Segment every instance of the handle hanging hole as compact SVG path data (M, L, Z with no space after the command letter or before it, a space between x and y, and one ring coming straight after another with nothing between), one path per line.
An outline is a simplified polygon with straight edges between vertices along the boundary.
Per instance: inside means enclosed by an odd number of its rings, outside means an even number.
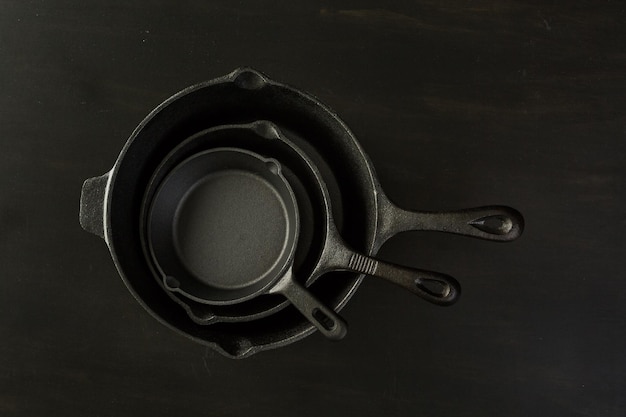
M451 290L450 286L445 282L433 279L425 279L419 278L415 280L415 285L421 290L426 292L431 295L438 297L446 297L450 294Z
M315 308L312 312L312 315L315 320L322 325L323 328L329 331L333 330L336 326L336 324L334 320L328 316L321 310L319 308Z
M500 215L494 215L472 220L469 224L479 230L496 235L504 235L508 233L512 230L513 226L513 222L510 218Z

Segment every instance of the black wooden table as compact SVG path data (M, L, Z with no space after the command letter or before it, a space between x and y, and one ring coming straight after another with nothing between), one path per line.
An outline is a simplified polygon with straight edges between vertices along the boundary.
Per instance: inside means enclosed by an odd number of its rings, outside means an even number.
M3 277L0 295L0 415L5 416L376 416L626 416L626 210L626 13L622 2L429 2L361 3L190 1L4 1L0 1L0 261ZM82 180L108 171L131 131L150 110L180 88L227 73L240 65L250 65L277 79L311 92L342 115L371 157L387 193L401 206L432 210L501 203L523 211L528 226L522 239L507 245L431 233L406 233L391 240L379 254L385 260L450 273L465 286L462 300L452 308L438 308L376 280L366 280L342 314L352 324L347 339L333 344L317 334L288 347L237 361L229 360L166 329L147 314L124 288L103 242L79 229L78 202Z

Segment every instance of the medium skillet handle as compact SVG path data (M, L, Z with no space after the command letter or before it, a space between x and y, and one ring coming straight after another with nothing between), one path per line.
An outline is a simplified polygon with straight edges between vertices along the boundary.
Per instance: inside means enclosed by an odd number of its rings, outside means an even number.
M106 198L106 190L110 175L110 172L101 176L87 179L83 184L81 192L79 220L80 224L83 229L104 239L105 233L104 205Z
M454 304L459 298L461 291L461 287L457 280L450 276L441 273L418 269L405 267L381 261L361 254L346 248L344 249L349 252L349 259L346 265L341 269L372 276L384 279L405 289L434 304L442 306L448 306Z
M456 234L494 241L507 242L517 239L523 232L524 220L521 214L515 209L504 206L490 206L445 212L426 212L405 210L395 206L392 202L387 202L387 208L384 212L382 236L386 240L396 234L405 231L436 231Z

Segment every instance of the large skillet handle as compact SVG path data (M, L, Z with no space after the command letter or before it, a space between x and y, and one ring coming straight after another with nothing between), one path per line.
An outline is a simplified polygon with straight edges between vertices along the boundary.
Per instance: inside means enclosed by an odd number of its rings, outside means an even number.
M347 324L338 314L315 298L308 290L300 285L293 277L291 270L269 291L273 293L279 293L284 296L325 336L332 340L340 340L347 334Z
M104 207L106 196L106 189L110 173L107 173L101 176L87 179L83 184L81 192L79 218L81 227L85 230L98 236L104 238L105 233Z
M494 241L507 242L517 239L523 232L524 220L521 214L515 209L504 206L490 206L445 212L432 212L410 211L402 209L388 201L383 203L381 236L383 242L397 233L408 231L437 231L462 235Z

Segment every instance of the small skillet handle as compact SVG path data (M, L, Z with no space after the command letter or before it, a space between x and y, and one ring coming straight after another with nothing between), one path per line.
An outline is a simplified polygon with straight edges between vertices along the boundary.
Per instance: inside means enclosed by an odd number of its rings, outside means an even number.
M104 206L106 198L106 188L110 174L107 173L101 176L87 179L83 184L81 192L79 220L80 224L83 229L104 239L105 234Z
M275 293L279 293L286 297L324 336L331 340L340 340L345 337L347 330L347 324L343 318L333 310L322 303L305 288L294 279L291 270L269 291Z
M524 220L521 214L515 209L504 206L490 206L445 212L430 212L410 211L399 208L389 202L389 209L386 214L387 226L385 231L386 239L400 232L407 231L436 231L461 235L494 241L507 242L515 240L522 234L524 226Z

